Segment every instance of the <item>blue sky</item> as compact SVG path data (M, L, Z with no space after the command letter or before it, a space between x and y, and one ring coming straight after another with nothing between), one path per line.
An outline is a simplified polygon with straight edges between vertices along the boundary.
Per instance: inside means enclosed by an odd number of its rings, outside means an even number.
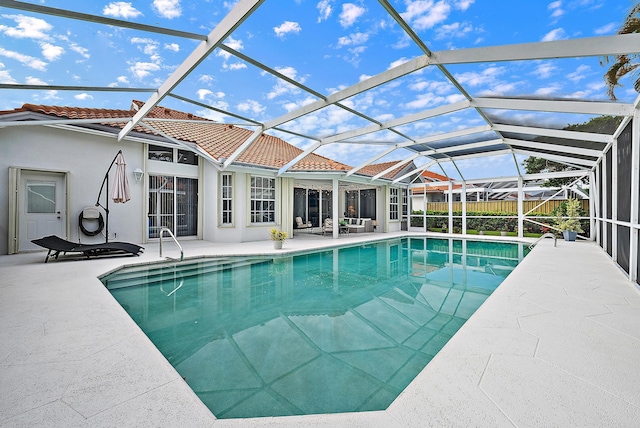
M226 45L325 95L339 90L423 54L376 1L290 0L268 0L225 41ZM31 13L0 7L0 83L128 87L150 88L159 86L196 47L198 41ZM493 1L455 0L390 1L431 51L588 37L615 34L633 2L628 0ZM223 51L216 50L174 90L176 94L263 122L312 102L317 98ZM595 100L607 99L602 77L605 70L597 58L457 65L446 68L472 96L516 96L561 97ZM99 1L43 0L30 3L207 35L233 7L234 1L201 0L197 1L171 0ZM430 67L346 100L346 104L381 122L461 100L462 96L436 68ZM12 109L28 103L106 108L129 108L132 99L146 100L150 94L123 92L1 90L0 109ZM337 107L329 107L285 125L287 129L319 138L370 124L366 120ZM485 123L471 110L405 126L402 131L414 138ZM320 153L354 166L383 149L379 146L335 144L320 149ZM507 156L499 159L462 161L469 178L489 167L502 175L514 174L513 157ZM586 121L588 117L518 113L520 120L559 126ZM161 105L237 124L236 120L169 97ZM623 80L624 87L615 91L620 101L632 101L637 97L629 80ZM276 133L302 149L312 143L308 139ZM399 136L384 132L364 138L370 141L395 141ZM407 155L400 150L381 160L397 159ZM450 165L444 167L455 177L458 173Z

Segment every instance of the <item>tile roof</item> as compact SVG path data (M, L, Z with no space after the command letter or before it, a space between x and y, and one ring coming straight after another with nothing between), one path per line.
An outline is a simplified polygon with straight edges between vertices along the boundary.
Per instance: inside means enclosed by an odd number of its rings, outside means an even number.
M155 119L186 120L190 122L170 122L150 121L144 122L155 129L178 140L196 144L215 158L228 158L245 141L254 133L251 129L227 124L221 124L196 115L156 105L145 117ZM101 122L100 125L120 129L130 120L144 103L134 99L130 110L24 104L22 107L7 111L0 111L0 115L24 112L33 112L62 118L79 119L124 118L123 122ZM272 168L281 168L300 154L302 150L277 137L267 134L263 134L235 160L240 163ZM295 171L348 171L353 167L311 152L289 169ZM392 161L368 165L357 172L358 175L374 176L399 162ZM137 125L133 131L140 133L159 136L161 134L141 125ZM385 174L382 178L393 179L405 168L405 163ZM76 126L90 127L90 124L80 124ZM447 178L431 172L445 180Z
M146 121L148 125L178 140L195 143L215 158L227 158L245 141L253 134L252 130L232 125L216 123L195 115L156 105L148 114L147 118L202 121L202 124L198 123ZM263 134L235 160L240 163L273 168L280 168L300 154L302 150L277 137ZM76 119L123 118L130 119L144 103L134 99L131 110L119 110L25 104L21 108L0 112L0 115L23 112L34 112L59 117ZM304 157L291 168L292 171L347 171L352 167L313 153ZM126 121L121 122L105 122L100 124L120 129L125 126ZM133 129L137 132L159 135L145 127L138 125Z
M443 182L449 181L449 178L443 175L435 173L436 172L427 171L423 171L421 176L431 181L445 181Z
M385 162L367 165L360 170L359 173L370 176L374 176L395 165L401 161L388 161L390 162ZM394 178L399 174L407 167L407 163L403 163L403 164L395 168L389 172L383 175L382 177L390 180Z

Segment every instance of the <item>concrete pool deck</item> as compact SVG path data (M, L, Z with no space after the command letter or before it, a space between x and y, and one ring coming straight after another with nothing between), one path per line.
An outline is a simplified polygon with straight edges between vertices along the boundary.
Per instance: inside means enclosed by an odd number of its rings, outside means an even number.
M640 292L593 242L542 241L479 309L386 411L360 413L273 418L217 420L106 290L97 277L122 265L158 261L158 244L146 245L146 251L140 258L122 257L73 261L55 259L44 265L44 252L0 256L0 427L132 427L136 426L231 427L262 426L292 427L309 426L317 427L534 426L636 426L640 416ZM274 253L270 241L235 244L218 244L200 241L184 241L185 256ZM408 235L404 233L341 237L337 240L299 236L286 242L285 251L291 251ZM175 247L166 241L165 255L177 257Z

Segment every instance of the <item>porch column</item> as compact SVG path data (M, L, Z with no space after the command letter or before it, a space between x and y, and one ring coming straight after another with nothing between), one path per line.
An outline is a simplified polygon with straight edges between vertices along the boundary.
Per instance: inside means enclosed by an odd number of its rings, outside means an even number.
M524 193L523 190L523 180L522 176L518 176L517 211L518 217L518 221L517 225L518 229L518 237L522 238L523 236L524 213L523 208Z
M423 191L423 222L424 232L428 232L427 225L427 220L426 216L427 206L427 188L426 184L424 184Z
M339 183L337 178L332 179L332 208L333 230L333 238L336 239L339 237L339 203L338 205L339 199Z
M612 203L611 207L612 217L611 216L612 224L611 238L612 246L612 252L611 257L617 264L617 237L617 224L618 218L617 214L618 198L618 170L617 165L618 161L617 142L618 142L616 137L613 141L611 148L612 162L612 175L611 179L612 183L611 198Z
M466 187L466 181L462 180L461 194L462 216L462 233L463 235L467 233L467 220ZM465 272L466 274L466 269Z
M595 219L595 201L597 197L595 173L593 169L589 174L589 210L590 230L590 234L589 238L594 241L596 236L595 231L596 224Z
M602 245L603 249L607 252L608 233L608 227L607 227L609 219L607 214L608 212L608 196L607 187L608 183L607 176L607 164L606 159L603 155L601 162L602 171L601 178L601 194L600 196L602 203L601 217L603 218L602 225L602 237L601 235Z
M448 212L449 210L448 217L448 233L452 233L453 229L453 182L449 180L448 185Z
M638 280L637 274L639 261L638 250L638 237L640 233L639 228L639 210L639 198L640 186L638 182L640 179L640 111L636 103L636 108L634 112L634 117L632 123L632 134L631 138L632 150L631 159L632 157L631 178L631 194L630 201L631 205L630 218L631 227L630 234L629 275L629 280L637 282Z

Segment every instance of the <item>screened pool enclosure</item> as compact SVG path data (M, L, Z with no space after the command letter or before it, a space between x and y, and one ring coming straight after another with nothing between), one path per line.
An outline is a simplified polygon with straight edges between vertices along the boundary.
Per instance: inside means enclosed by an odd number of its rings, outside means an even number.
M190 22L175 22L175 28L159 26L153 14L139 14L120 20L88 2L69 7L63 2L32 3L0 0L5 19L20 15L53 23L61 29L73 21L86 44L101 43L100 56L112 56L115 66L121 59L98 34L113 27L134 43L147 43L145 55L161 46L182 47L173 64L161 64L165 73L136 88L125 78L118 81L95 70L80 79L50 82L26 78L0 84L4 99L17 103L38 93L42 101L50 91L90 94L97 108L128 104L135 93L147 100L121 131L117 140L125 139L137 124L153 130L155 122L144 118L158 104L200 114L252 130L252 135L227 157L204 157L222 171L238 165L238 158L264 133L277 136L303 149L300 154L266 176L322 180L329 184L326 189L295 189L296 208L319 225L329 210L336 216L338 182L391 186L407 192L411 204L407 214L389 194L385 203L394 204L399 220L409 221L412 211L425 211L428 189L439 187L448 205L443 221L451 231L458 223L463 234L467 229L468 205L483 192L493 198L500 189L518 204L514 219L519 236L534 221L524 203L548 180L570 178L558 191L588 199L589 239L594 239L633 280L638 282L640 231L640 99L634 90L617 90L618 101L607 98L601 61L625 54L632 58L640 52L640 33L603 35L588 28L555 38L507 36L498 44L460 38L449 44L441 34L431 34L400 1L364 1L358 8L379 22L375 32L356 31L338 40L322 40L323 31L295 33L306 43L307 49L287 49L282 37L274 37L269 49L255 47L249 35L275 30L282 22L283 3L260 0L240 0L229 10L210 2L192 3L199 11ZM246 90L243 81L261 85L264 103L283 93L296 94L276 108L252 109L246 93L234 104L208 99L215 91L197 92L191 86L209 79L231 96ZM163 220L182 224L189 235L195 217L188 194L164 195L176 208ZM303 171L293 167L312 152L329 157L343 155L339 161L351 166L347 170ZM546 70L549 74L569 64L572 71L566 79L583 86L578 92L550 86L536 79ZM616 118L618 125L612 130L577 130L572 125L586 123L604 115ZM316 15L321 6L292 4L286 18L293 29L312 25L309 20L295 28L293 20L303 21L306 6ZM535 173L527 173L522 161L531 156L563 165L562 169L545 168ZM504 5L523 26L528 13L547 5ZM393 165L371 177L360 173L371 164L393 161ZM367 200L361 192L350 194L354 209L368 211ZM346 45L358 67L348 67L336 49ZM384 175L404 165L412 170L391 180ZM404 49L382 65L373 61L400 47ZM7 38L6 52L20 52L17 39ZM446 179L425 181L422 173L432 171ZM232 69L247 70L241 82L233 80ZM306 60L297 71L287 67L296 58ZM161 66L148 61L145 73L157 71ZM494 79L491 88L479 83L490 75ZM55 125L73 124L75 119L57 119ZM25 122L4 122L2 126L28 126ZM343 9L342 28L352 25ZM621 81L626 89L634 86L629 77ZM619 10L619 25L625 20L627 10ZM454 195L458 195L460 209L454 214ZM90 65L98 55L87 56L82 60ZM410 100L400 90L413 90ZM371 48L356 48L366 40ZM330 46L335 50L324 52L319 46ZM327 124L339 116L336 126Z

